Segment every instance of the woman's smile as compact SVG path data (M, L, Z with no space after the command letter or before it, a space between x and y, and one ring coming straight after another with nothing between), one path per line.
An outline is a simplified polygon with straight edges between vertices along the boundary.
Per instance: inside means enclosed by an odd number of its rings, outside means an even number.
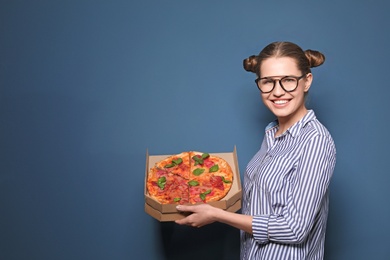
M283 107L289 103L287 102L291 101L287 99L279 99L275 100L271 100L271 102L273 102L276 106L280 107L279 106Z

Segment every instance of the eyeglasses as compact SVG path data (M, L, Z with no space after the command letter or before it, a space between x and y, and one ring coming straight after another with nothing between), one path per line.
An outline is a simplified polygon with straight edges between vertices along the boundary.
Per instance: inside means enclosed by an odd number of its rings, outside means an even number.
M285 76L280 79L275 79L268 77L261 78L257 78L255 81L259 90L263 93L268 93L272 92L275 87L276 83L276 81L278 81L283 90L287 92L291 92L295 90L297 88L299 80L306 76L306 74L303 75L299 77L293 76Z

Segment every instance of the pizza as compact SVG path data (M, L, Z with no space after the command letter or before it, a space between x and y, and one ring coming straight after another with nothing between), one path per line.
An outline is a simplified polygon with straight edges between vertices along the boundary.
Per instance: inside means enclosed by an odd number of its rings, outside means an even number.
M162 204L189 204L204 203L221 200L230 191L233 181L233 172L228 162L220 157L206 153L190 151L170 156L158 162L149 170L146 184L149 195Z

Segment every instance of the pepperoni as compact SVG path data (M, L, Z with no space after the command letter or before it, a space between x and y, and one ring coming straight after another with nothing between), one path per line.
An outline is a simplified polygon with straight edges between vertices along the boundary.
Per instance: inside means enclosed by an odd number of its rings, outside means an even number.
M193 195L197 193L200 193L201 191L202 190L198 187L190 187L189 190L190 194Z
M160 177L168 173L167 172L167 171L163 169L158 169L156 173L157 177Z
M210 179L211 185L215 188L222 190L224 190L224 188L223 181L221 176L212 176Z
M199 202L203 202L203 200L199 197L194 197L193 199L196 203Z
M189 200L188 199L184 199L182 198L179 203L180 204L189 203Z
M205 161L204 159L204 164L207 168L211 168L215 163L213 161L206 159Z
M188 170L189 168L187 164L181 163L183 164L178 165L178 169L179 168L184 171Z

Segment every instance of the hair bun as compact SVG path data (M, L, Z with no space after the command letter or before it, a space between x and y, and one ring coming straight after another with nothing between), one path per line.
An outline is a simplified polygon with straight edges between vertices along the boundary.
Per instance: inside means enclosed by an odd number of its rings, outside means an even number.
M322 65L325 61L325 57L322 53L318 51L312 50L311 51L310 49L305 51L305 55L307 58L310 64L310 68L315 67Z
M243 60L243 66L245 70L251 72L255 73L257 72L257 68L258 64L257 57L256 55L253 55Z

